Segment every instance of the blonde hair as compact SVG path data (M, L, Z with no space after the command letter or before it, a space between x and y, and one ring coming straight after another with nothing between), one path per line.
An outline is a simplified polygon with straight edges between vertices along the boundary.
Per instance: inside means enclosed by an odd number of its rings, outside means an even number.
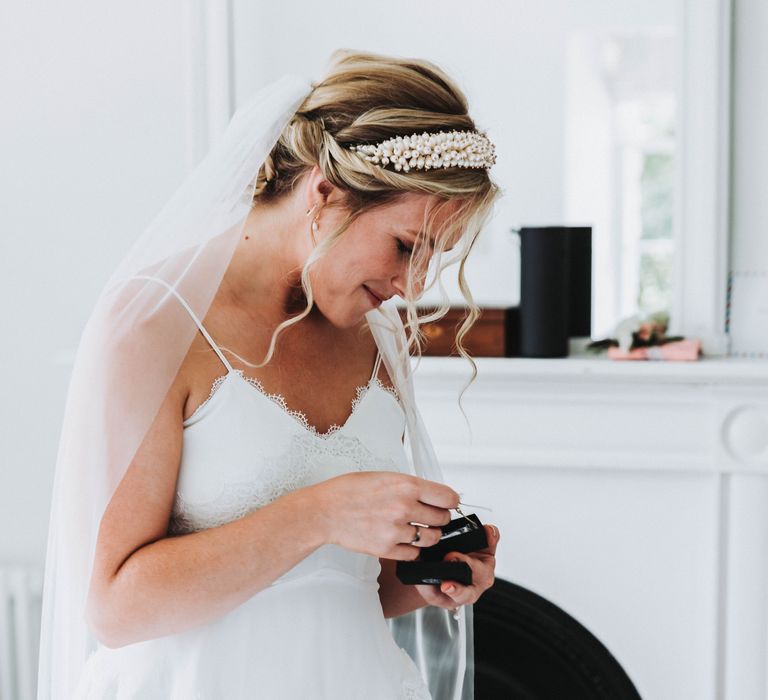
M330 70L313 88L283 131L257 175L253 201L272 202L291 192L298 180L317 164L326 179L345 194L339 205L349 214L344 221L315 248L302 268L301 283L308 304L302 312L279 324L273 334L265 360L256 367L264 366L272 358L279 333L305 318L313 308L314 298L309 277L310 267L324 255L362 213L394 201L408 192L436 195L438 203L429 210L421 233L424 242L435 237L434 259L437 263L434 278L423 290L430 290L437 281L442 302L430 313L420 316L413 298L413 270L430 260L430 248L417 240L408 266L406 304L407 352L421 358L424 336L420 325L442 318L451 307L440 277L443 270L459 260L458 284L469 309L456 336L457 351L472 365L472 377L462 390L462 395L477 376L476 364L461 342L480 314L466 282L464 270L467 257L500 192L485 169L453 167L400 172L365 161L349 149L349 145L374 143L399 135L403 136L426 131L475 130L475 124L468 114L465 95L441 69L427 60L392 57L350 50L337 50L332 54ZM438 232L432 230L443 207L459 205ZM457 254L442 262L446 242L458 240Z

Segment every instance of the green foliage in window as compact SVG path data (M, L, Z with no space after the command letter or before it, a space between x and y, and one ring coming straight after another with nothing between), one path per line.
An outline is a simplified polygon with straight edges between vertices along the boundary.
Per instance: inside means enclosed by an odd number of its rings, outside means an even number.
M674 198L674 160L672 154L648 152L644 156L640 183L641 191L641 197L642 239L668 239L672 237L672 230Z
M661 310L667 310L671 308L672 298L672 254L659 254L643 253L640 259L640 290L638 298L638 308L645 313L651 313Z

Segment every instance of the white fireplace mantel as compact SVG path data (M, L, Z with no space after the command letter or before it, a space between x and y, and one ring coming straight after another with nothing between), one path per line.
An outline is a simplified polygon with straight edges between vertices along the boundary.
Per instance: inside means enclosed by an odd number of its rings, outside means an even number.
M604 356L580 355L554 359L485 357L475 358L478 368L478 385L512 378L516 381L553 381L570 380L641 382L648 380L670 381L676 384L707 383L727 384L758 381L768 385L768 361L721 357L706 358L693 362L651 361L613 361ZM425 387L435 380L439 384L466 381L471 375L471 366L461 357L424 357L419 361L414 360L414 366L420 362L417 376L423 381Z
M462 493L464 502L490 507L492 512L468 508L499 527L502 537L497 554L497 576L526 587L556 603L592 631L619 660L645 700L764 700L768 695L768 595L768 362L719 358L690 363L610 361L604 358L572 357L561 359L477 358L478 377L461 401L471 426L472 439L456 400L472 372L464 359L424 357L415 374L417 398L449 484Z

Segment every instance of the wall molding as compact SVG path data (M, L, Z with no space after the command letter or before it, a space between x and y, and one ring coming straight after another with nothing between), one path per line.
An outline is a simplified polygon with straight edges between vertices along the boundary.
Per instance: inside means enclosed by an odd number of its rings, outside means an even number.
M678 161L676 211L678 244L675 265L675 288L672 317L675 333L702 338L705 354L722 356L729 353L729 339L725 330L727 283L729 265L731 113L731 48L732 0L679 0L678 9L681 32L678 89L681 98L679 114L680 149Z
M437 451L447 469L469 464L477 468L598 470L738 474L768 474L768 362L714 360L695 363L623 363L597 359L534 360L510 358L478 358L479 376L461 400L470 427L459 409L458 396L467 369L463 358L422 358L420 369L415 372L415 388Z
M227 127L235 108L234 57L234 10L232 0L214 3L203 0L188 0L183 18L186 41L186 67L185 84L187 97L185 130L186 134L186 165L188 173L196 166Z

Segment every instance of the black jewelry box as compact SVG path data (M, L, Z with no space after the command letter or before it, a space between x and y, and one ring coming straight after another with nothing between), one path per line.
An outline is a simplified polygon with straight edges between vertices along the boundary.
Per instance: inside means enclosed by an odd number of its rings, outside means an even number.
M464 517L457 518L441 528L443 534L437 544L422 549L418 559L411 561L396 561L396 575L403 584L427 584L438 585L444 580L452 580L465 585L472 585L472 570L466 562L443 561L444 556L450 552L470 553L489 547L484 526L475 514L469 514Z

